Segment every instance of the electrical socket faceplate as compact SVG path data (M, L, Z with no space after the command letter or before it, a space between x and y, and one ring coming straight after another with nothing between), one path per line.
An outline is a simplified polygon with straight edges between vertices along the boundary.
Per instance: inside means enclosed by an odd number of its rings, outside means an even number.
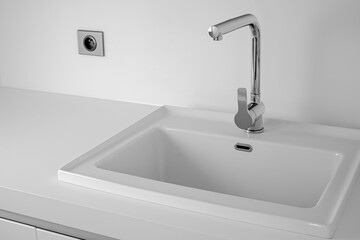
M86 55L101 56L105 56L104 51L104 36L103 32L99 31L79 30L77 31L78 43L78 48L79 54Z

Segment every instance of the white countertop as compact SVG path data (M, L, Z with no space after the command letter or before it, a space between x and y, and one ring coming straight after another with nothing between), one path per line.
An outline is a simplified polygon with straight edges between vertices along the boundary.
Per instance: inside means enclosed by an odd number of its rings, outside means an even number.
M41 220L113 238L125 240L161 239L202 240L230 239L265 240L314 240L319 238L242 223L127 198L57 181L57 170L66 164L104 141L156 109L156 106L55 94L15 89L0 88L0 209ZM360 239L360 182L358 181L352 193L334 239Z

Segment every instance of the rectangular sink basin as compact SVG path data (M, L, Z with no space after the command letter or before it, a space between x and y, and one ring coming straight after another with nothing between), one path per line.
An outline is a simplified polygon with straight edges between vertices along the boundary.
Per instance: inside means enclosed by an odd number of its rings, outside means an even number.
M160 108L87 153L58 170L59 180L116 194L201 213L253 224L326 238L331 238L334 234L344 208L345 203L358 174L360 138L359 130L268 119L264 120L265 132L261 134L247 134L235 126L232 114L164 106Z
M178 185L230 195L266 201L293 206L307 208L316 206L326 186L337 169L342 157L340 154L324 151L265 143L254 144L248 140L254 147L252 154L235 151L234 146L236 139L180 130L155 128L138 137L131 143L124 146L112 155L105 158L96 164L97 168Z

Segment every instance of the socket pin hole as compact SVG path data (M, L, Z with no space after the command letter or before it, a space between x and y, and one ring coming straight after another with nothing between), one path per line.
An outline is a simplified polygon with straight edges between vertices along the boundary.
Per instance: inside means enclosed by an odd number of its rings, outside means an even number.
M93 36L89 35L85 37L83 41L83 44L86 49L87 50L92 52L93 51L96 49L97 45L96 39Z
M251 145L242 143L236 143L234 146L235 150L247 152L251 152L253 149Z

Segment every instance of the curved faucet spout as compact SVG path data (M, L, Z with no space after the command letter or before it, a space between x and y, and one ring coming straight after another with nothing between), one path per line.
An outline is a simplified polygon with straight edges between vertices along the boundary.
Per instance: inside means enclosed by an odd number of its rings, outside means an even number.
M237 29L242 27L249 26L251 30L253 37L260 37L260 29L259 24L257 19L254 15L250 14L246 14L223 22L212 26L209 29L209 33L211 37L215 40L221 40L222 35L224 35Z
M213 39L217 41L222 40L223 36L224 35L237 29L249 26L252 36L252 69L250 98L250 102L248 106L248 111L255 106L262 104L260 98L260 27L256 17L250 14L246 14L223 22L212 26L208 30L209 34ZM247 132L251 132L255 133L263 131L262 120L262 114L258 115L253 123L245 129ZM238 101L242 101L239 98ZM240 109L237 115L239 115ZM238 117L234 120L239 119ZM241 124L237 124L238 126ZM240 125L243 126L243 124Z

